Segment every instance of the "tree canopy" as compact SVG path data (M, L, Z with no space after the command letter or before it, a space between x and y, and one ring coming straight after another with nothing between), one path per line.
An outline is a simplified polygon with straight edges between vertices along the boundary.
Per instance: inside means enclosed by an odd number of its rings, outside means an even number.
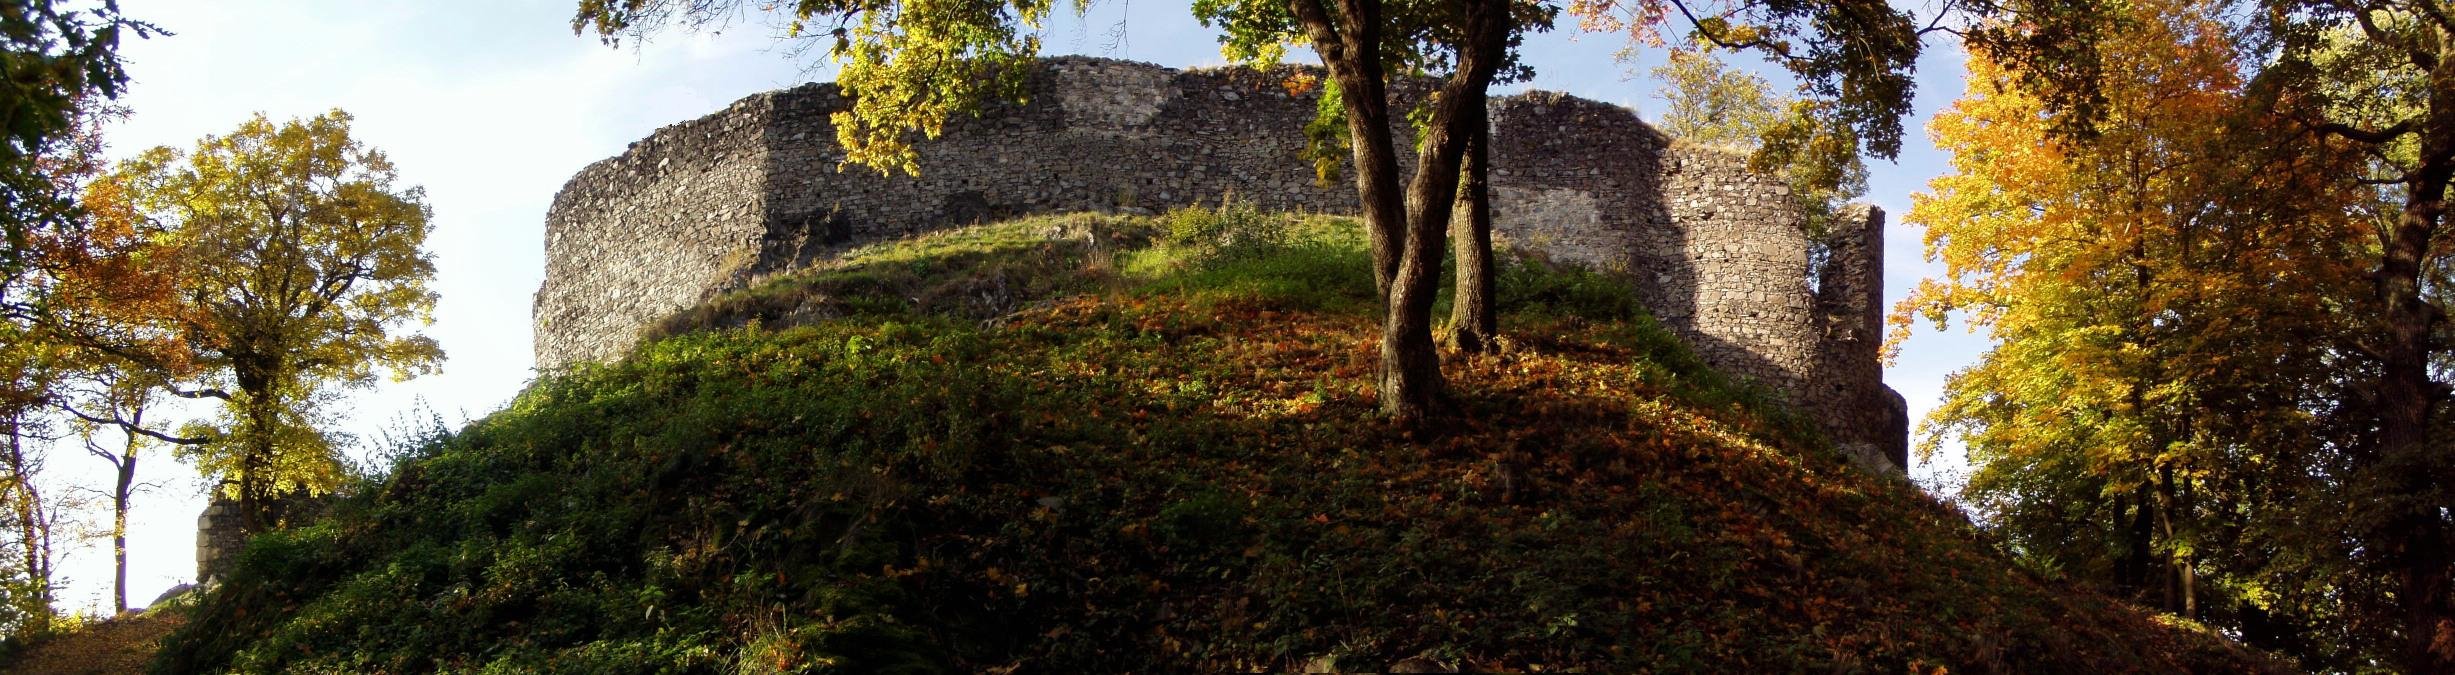
M178 333L196 364L197 395L224 401L219 420L183 432L208 441L189 448L206 472L229 480L255 528L271 524L256 507L289 492L330 490L341 477L323 416L337 390L371 385L381 373L403 379L435 370L443 355L434 341L409 330L429 320L437 296L427 288L434 273L431 255L420 249L431 226L422 188L401 185L390 159L350 137L350 115L338 111L277 124L259 114L229 134L204 138L190 151L156 147L118 166L88 189L87 200L106 219L123 217L174 242L180 262L171 281Z
M2451 628L2446 607L2445 372L2432 376L2428 362L2445 360L2442 281L2448 245L2436 232L2446 190L2444 154L2426 150L2455 129L2430 132L2428 70L2396 42L2392 13L2317 5L2245 17L2224 1L2114 5L2013 4L1972 31L1971 91L1932 126L1956 169L1918 197L1909 219L1928 228L1928 253L1949 271L1915 290L1895 321L1961 312L1999 341L1978 365L1955 375L1929 424L1930 444L1950 437L1966 442L1974 470L1962 492L2033 565L2111 586L2173 612L2233 629L2255 645L2290 652L2316 670L2398 661L2414 672L2443 672L2452 653L2433 642Z

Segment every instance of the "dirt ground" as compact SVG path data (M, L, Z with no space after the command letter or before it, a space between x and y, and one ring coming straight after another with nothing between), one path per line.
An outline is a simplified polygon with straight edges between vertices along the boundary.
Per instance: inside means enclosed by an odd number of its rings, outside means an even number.
M159 640L185 621L179 613L166 611L123 617L94 624L74 633L59 636L43 642L21 657L0 665L0 673L66 675L141 673L157 648Z

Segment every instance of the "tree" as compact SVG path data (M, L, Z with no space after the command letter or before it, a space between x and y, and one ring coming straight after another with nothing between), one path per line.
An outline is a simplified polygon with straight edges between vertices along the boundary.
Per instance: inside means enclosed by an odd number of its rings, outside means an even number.
M176 316L205 386L186 393L224 402L218 421L182 432L182 436L207 441L189 448L206 472L224 477L240 502L244 528L252 533L281 523L268 508L279 495L332 489L342 477L330 436L319 427L324 406L339 388L370 386L380 370L402 379L433 371L443 354L431 339L407 332L410 325L430 321L435 295L426 288L434 273L431 257L419 249L430 227L422 188L399 186L396 169L383 154L351 139L348 114L338 111L276 125L259 114L225 136L208 136L187 154L163 146L144 152L96 183L88 195L125 194L127 214L177 241L181 261L173 294L183 308Z
M2361 147L2371 160L2336 176L2341 182L2371 187L2376 198L2392 202L2369 244L2370 292L2357 306L2363 327L2345 346L2353 357L2344 366L2368 375L2336 422L2357 434L2344 459L2353 512L2344 534L2360 542L2358 561L2394 586L2365 600L2390 605L2401 618L2399 660L2412 672L2455 672L2455 496L2455 456L2448 447L2449 356L2444 276L2452 248L2443 235L2447 190L2455 175L2455 63L2443 57L2455 33L2455 21L2439 3L2395 1L2267 0L2227 14L2244 34L2253 92L2265 107L2298 123L2295 131ZM1972 47L2010 65L2010 74L2036 88L2067 134L2096 133L2109 69L2095 58L2101 44L2128 38L2123 18L2096 3L2023 2L1995 7L2001 18L1972 33Z
M136 491L142 487L137 481L143 451L167 435L147 427L147 417L157 403L162 386L150 380L152 371L104 367L89 371L95 387L80 400L63 401L60 406L79 421L78 431L87 453L108 463L112 468L113 483L108 493L112 510L109 531L113 557L113 597L115 614L127 612L127 556L128 518ZM117 449L106 447L101 440L106 429L118 432L121 437ZM202 444L204 439L172 438L184 444Z
M1195 14L1224 31L1223 52L1240 61L1258 64L1274 63L1290 44L1308 44L1322 61L1340 93L1363 218L1372 244L1376 285L1384 295L1379 392L1384 413L1404 423L1422 420L1446 397L1429 320L1459 187L1469 144L1489 134L1485 111L1489 86L1514 59L1512 49L1525 30L1549 26L1551 11L1541 6L1500 0L1464 0L1455 4L1386 7L1376 0L1291 0L1285 4L1197 2ZM1445 70L1418 127L1416 172L1401 192L1389 91L1391 76ZM1483 226L1482 264L1467 263L1488 276L1488 227Z
M2124 40L2098 43L2088 58L2106 68L2090 109L2102 122L2091 135L2070 134L2054 96L1984 51L1970 59L1970 92L1932 122L1938 145L1953 153L1953 170L1917 197L1907 220L1926 227L1928 256L1945 264L1945 276L1922 283L1894 315L1902 330L1918 315L1940 322L1956 311L1990 332L1997 344L1977 364L1953 376L1927 426L1926 453L1951 436L1965 443L1973 470L1960 495L2031 566L2105 585L2166 611L2231 629L2258 646L2295 651L2313 669L2344 668L2357 661L2334 645L2358 645L2360 636L2328 633L2351 623L2342 603L2363 581L2325 563L2352 555L2331 532L2345 494L2336 476L2346 446L2329 420L2351 381L2344 344L2354 325L2344 310L2363 298L2367 190L2338 178L2362 162L2349 144L2297 134L2296 120L2267 111L2243 76L2235 45L2208 1L2161 0L2127 5L2122 14Z
M1669 15L1677 13L1690 41L1716 49L1756 53L1791 73L1799 94L1773 122L1757 134L1764 144L1755 164L1761 169L1805 161L1825 168L1834 182L1843 177L1840 170L1862 153L1888 159L1899 153L1902 118L1910 111L1914 66L1924 34L1937 30L1962 2L1947 2L1925 28L1884 2L1864 0L1741 0L1711 4L1672 0L1577 0L1568 7L1586 32L1623 33L1633 44L1660 46Z
M43 448L51 436L35 402L21 401L0 408L0 510L5 522L0 531L0 603L0 617L11 636L41 635L51 630L54 571L53 526L57 510L36 480L44 463ZM0 375L6 376L9 391L47 391L57 376L58 348L45 342L23 341L0 345Z
M63 242L86 240L86 223L74 197L99 166L99 124L115 115L108 102L120 94L127 78L117 53L124 35L149 36L160 30L123 17L112 0L65 9L50 0L0 1L0 107L0 232L6 243L0 247L0 428L0 504L7 506L10 553L5 576L0 578L0 621L16 636L48 631L52 614L52 526L60 511L36 484L49 407L57 403L56 385L88 354L69 345L60 332L62 282L56 274Z
M19 321L35 314L36 304L19 289L29 235L38 229L66 227L72 225L74 187L62 183L45 159L58 156L54 146L69 139L77 123L77 111L95 100L116 98L127 79L117 53L123 33L144 37L159 32L155 27L121 17L113 0L81 10L61 10L53 0L11 0L0 4L0 81L8 84L0 87L0 205L0 234L5 234L7 245L0 249L0 316Z

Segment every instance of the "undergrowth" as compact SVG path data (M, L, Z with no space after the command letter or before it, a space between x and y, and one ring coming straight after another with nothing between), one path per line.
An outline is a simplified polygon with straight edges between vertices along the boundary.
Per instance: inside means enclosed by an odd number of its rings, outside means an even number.
M856 251L819 271L764 283L663 323L630 358L542 379L507 408L430 444L313 527L259 537L155 664L163 672L1160 672L1386 668L1403 659L1473 670L1935 672L2242 672L2268 666L2215 638L2017 571L1959 516L1900 480L1857 471L1758 389L1718 377L1643 313L1626 287L1597 275L1519 260L1500 282L1508 351L1447 361L1456 409L1443 427L1421 436L1385 426L1372 410L1375 321L1362 243L1349 222L1236 213L1229 207L1210 218L1266 217L1278 232L1239 240L1181 213L1157 219L1045 217Z

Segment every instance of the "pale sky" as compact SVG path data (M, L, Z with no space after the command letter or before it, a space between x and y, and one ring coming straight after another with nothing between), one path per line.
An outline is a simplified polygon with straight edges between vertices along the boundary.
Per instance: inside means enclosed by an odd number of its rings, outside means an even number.
M354 398L345 431L371 439L422 398L454 424L495 411L532 378L530 304L542 278L543 218L554 194L580 167L615 154L659 127L705 115L749 94L831 77L792 59L754 19L718 35L666 34L642 47L609 48L569 31L572 0L428 0L411 3L248 0L120 0L126 14L177 33L126 46L134 84L123 101L135 114L108 136L116 155L164 144L186 148L203 135L225 133L255 111L283 120L340 108L355 115L354 137L391 155L404 182L425 186L435 221L427 248L435 257L440 300L430 334L448 353L442 374L379 387ZM1887 237L1887 296L1894 301L1935 268L1920 261L1918 229L1899 224L1912 194L1946 167L1923 133L1925 119L1961 92L1961 55L1953 45L1935 41L1920 62L1918 107L1898 163L1872 163L1869 200L1894 216ZM1178 4L1110 2L1097 7L1086 21L1061 21L1045 37L1046 52L1114 57L1180 67L1221 64L1213 37ZM166 485L140 497L132 519L130 601L139 607L173 584L193 580L194 522L203 504L204 482L188 467L156 454L139 477ZM1530 39L1525 53L1539 75L1530 86L1633 107L1650 120L1660 107L1643 69L1611 61L1623 38L1564 30ZM1909 401L1914 421L1935 404L1945 375L1971 362L1986 345L1956 328L1948 334L1918 333L1886 377ZM108 611L111 570L106 539L73 549L61 564L63 609ZM55 491L108 488L107 466L70 446L53 450L46 479ZM1126 18L1125 42L1113 42L1110 29ZM1912 474L1933 481L1936 470L1919 465Z

